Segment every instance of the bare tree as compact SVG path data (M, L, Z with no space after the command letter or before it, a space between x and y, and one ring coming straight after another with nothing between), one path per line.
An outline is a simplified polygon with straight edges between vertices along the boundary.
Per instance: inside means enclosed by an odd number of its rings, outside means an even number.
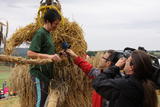
M3 26L0 22L0 46L1 46L3 39Z
M8 33L8 22L7 20L6 24L5 24L1 22L0 23L0 47L3 42L4 45L4 49L6 45L6 40ZM6 28L6 34L3 33L3 29L4 25Z

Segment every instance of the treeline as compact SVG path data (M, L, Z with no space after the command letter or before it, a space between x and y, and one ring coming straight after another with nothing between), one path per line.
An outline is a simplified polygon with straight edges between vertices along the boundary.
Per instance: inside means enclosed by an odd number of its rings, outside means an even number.
M28 48L15 48L12 53L13 56L20 56L24 57L28 54L27 53ZM5 53L2 51L5 49L1 48L0 49L0 54L1 54Z

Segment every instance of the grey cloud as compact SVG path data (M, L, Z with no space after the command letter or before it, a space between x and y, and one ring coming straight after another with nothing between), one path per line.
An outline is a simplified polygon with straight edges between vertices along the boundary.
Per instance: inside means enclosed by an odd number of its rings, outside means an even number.
M14 8L20 8L22 7L15 4L7 4L7 7Z
M106 24L108 23L100 24L96 24L100 27L101 25L101 28L115 29L119 28L130 29L156 29L154 30L160 29L160 20L158 21L145 21L139 20L141 21L136 21L125 23L119 23L115 24L117 23L111 24Z
M84 30L85 37L88 44L88 50L101 50L113 48L114 49L121 49L127 46L135 47L142 46L146 47L146 49L160 49L158 45L160 38L159 34L160 24L160 0L59 0L62 4L63 12L65 17L67 17L72 21L76 21L81 25ZM6 17L9 21L11 26L10 29L10 33L12 33L20 26L24 26L32 22L36 14L39 4L40 0L6 0L0 5L0 9L6 11L0 13L0 16ZM22 15L24 10L26 15ZM23 12L21 9L18 8L23 8Z

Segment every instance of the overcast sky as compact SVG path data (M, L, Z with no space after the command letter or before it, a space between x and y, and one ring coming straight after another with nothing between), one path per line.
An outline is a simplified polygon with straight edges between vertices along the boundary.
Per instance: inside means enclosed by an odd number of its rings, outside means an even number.
M88 44L88 50L97 50L116 49L121 50L126 47L131 47L136 48L139 46L143 46L149 50L160 50L160 44L159 46L160 40L160 0L61 0L62 7L64 16L68 18L71 21L76 21L81 26L84 31L84 35L86 40ZM9 20L9 35L11 35L17 28L25 26L33 22L36 16L39 5L40 0L5 0L0 3L0 21Z

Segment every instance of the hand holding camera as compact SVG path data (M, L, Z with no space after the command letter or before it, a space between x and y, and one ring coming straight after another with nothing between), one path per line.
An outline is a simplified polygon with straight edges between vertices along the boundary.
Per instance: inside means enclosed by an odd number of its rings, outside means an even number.
M67 49L66 51L69 55L73 57L77 57L78 55L70 49Z
M127 59L123 57L119 59L115 65L116 66L120 68L123 68L125 64Z

